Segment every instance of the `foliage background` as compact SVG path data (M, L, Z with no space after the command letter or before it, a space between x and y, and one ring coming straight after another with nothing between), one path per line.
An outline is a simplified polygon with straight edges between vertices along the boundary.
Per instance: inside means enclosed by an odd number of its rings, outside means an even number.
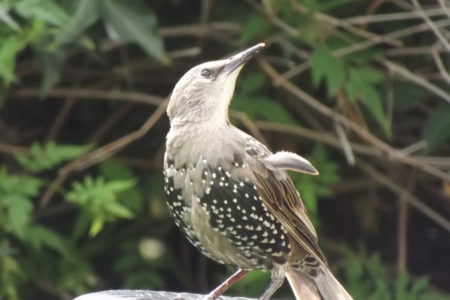
M450 172L450 27L450 4L444 0L289 0L203 1L163 0L0 0L0 299L67 299L92 290L128 288L207 292L233 271L199 255L172 224L162 191L161 167L168 121L164 113L167 97L179 77L191 67L204 61L220 58L264 40L268 47L245 68L239 79L231 114L232 122L268 144L274 150L284 149L300 153L312 161L321 173L319 177L292 175L313 218L333 270L356 299L449 299L450 288ZM258 297L270 280L267 273L253 272L229 293ZM287 285L276 296L292 297Z

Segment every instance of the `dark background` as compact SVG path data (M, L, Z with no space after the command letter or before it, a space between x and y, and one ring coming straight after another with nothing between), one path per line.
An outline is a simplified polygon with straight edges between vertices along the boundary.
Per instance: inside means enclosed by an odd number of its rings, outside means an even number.
M205 61L222 58L262 41L268 46L246 66L239 77L230 115L231 122L269 145L272 150L289 150L307 157L321 173L318 177L291 174L318 231L320 243L334 272L355 299L449 299L450 287L450 175L449 11L441 1L361 1L345 0L235 1L51 0L3 1L5 11L0 21L0 299L67 299L94 290L131 288L197 292L208 292L235 270L203 258L176 229L167 210L162 188L162 160L169 123L164 111L166 100L177 80L191 67ZM269 273L253 272L229 293L258 297L269 283ZM288 284L275 296L292 298Z

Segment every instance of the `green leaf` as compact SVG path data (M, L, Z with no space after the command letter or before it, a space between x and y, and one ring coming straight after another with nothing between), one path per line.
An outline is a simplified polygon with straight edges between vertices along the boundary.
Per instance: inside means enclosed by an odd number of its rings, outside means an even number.
M301 198L307 210L311 220L315 227L319 227L320 223L318 212L318 193L317 193L320 188L318 184L314 179L313 176L303 176L303 174L292 174L291 177L296 184L297 188L300 192Z
M328 71L329 64L332 59L331 53L330 52L327 48L323 47L318 47L312 54L310 58L311 65L312 69L312 78L313 84L317 87L326 75Z
M103 227L106 222L118 218L129 218L133 215L126 205L128 203L121 204L117 196L118 193L123 192L131 188L135 184L135 180L122 180L106 181L101 177L94 179L87 175L82 182L75 182L72 187L72 190L66 194L66 198L68 201L78 205L81 207L84 220L80 225L82 226L86 221L86 216L90 217L92 221L90 228L90 235L95 236Z
M14 233L20 238L24 238L25 236L26 229L30 222L30 217L33 207L31 203L30 199L24 197L19 195L10 195L5 201L8 205L8 209L9 223Z
M60 51L46 52L38 52L38 56L43 69L42 73L43 73L40 91L40 97L45 97L48 93L60 80L64 65L65 57L65 52L58 50Z
M3 250L0 256L0 291L2 298L10 300L19 300L19 291L20 287L19 280L24 278L26 272L22 271L22 267L19 265L18 261L11 256L5 254L5 243L0 244L0 249ZM14 257L18 258L17 256Z
M37 172L50 169L65 161L70 160L88 152L93 146L87 145L58 145L53 142L49 142L42 147L37 143L32 144L30 151L30 155L18 154L14 155L17 162L27 169L32 171Z
M7 25L16 32L19 33L20 33L21 29L19 24L10 16L9 11L11 8L9 5L5 4L0 4L0 21L6 24Z
M20 37L15 36L11 36L2 40L0 47L0 78L4 83L7 87L11 83L16 79L14 72L16 59L16 55L20 52L25 45L23 41L18 38Z
M84 234L90 226L92 221L92 217L89 211L85 209L81 210L74 224L71 236L71 240L75 242L82 238Z
M134 179L135 175L130 168L123 164L119 162L112 160L108 160L100 163L100 174L107 180L113 180ZM124 192L118 193L118 199L122 202L126 202L128 207L132 210L137 212L141 209L143 202L143 197L141 193L137 187L131 187Z
M264 73L260 72L256 73L249 74L243 78L238 83L239 94L242 95L248 96L254 92L261 90L265 85L267 82L267 77Z
M56 36L55 41L57 45L62 46L70 43L75 41L86 29L92 25L99 19L100 15L101 4L101 0L79 0L78 4L72 17L63 28L61 32Z
M350 102L356 101L357 97L362 97L367 89L371 89L376 84L380 83L383 78L378 72L370 68L363 67L359 68L350 68L349 81L346 87L347 97Z
M236 95L231 105L231 109L238 110L245 112L251 119L262 119L275 122L289 124L296 124L296 122L287 110L279 103L267 98L261 97L241 97L240 95Z
M391 130L386 117L380 96L375 88L367 88L363 93L362 102L364 103L368 110L381 127L386 135L391 138Z
M104 19L114 30L123 42L133 42L139 45L151 56L165 64L169 64L169 59L164 50L163 42L159 34L156 16L153 12L144 2L137 0L132 1L114 0L103 0L102 13Z
M391 133L390 129L383 107L381 98L378 93L376 87L383 79L380 73L370 68L362 67L358 68L350 68L350 77L346 86L347 100L351 103L358 99L360 99L367 108L372 117L376 120L387 136L390 137Z
M425 276L415 281L411 288L410 292L410 296L413 298L418 298L419 294L424 293L429 285L429 281L430 281L428 276Z
M328 93L329 96L334 96L339 90L343 85L346 79L346 71L345 66L343 60L335 60L331 66L330 65L330 70L328 73L327 79Z
M343 85L346 79L346 71L344 62L340 59L333 58L330 50L325 47L320 47L315 50L311 56L310 60L312 69L312 79L315 86L318 86L324 78L327 84L328 95L331 96L335 95L337 92Z
M53 231L42 226L38 225L33 225L28 228L26 235L26 240L32 244L34 248L39 250L43 245L51 249L55 250L66 258L71 258L71 256L64 240L60 235Z
M90 228L89 235L89 236L93 237L97 235L100 232L104 225L105 221L101 218L95 218L92 223Z
M230 288L230 293L234 295L245 295L249 297L259 297L264 290L270 282L270 272L266 272L257 270L252 270L251 272L237 283ZM219 281L225 280L221 278Z
M40 189L43 185L43 180L29 176L23 176L11 174L7 174L6 168L0 166L0 205L2 201L11 195L16 196L33 197L38 195Z
M421 104L427 95L427 91L422 87L412 83L408 82L401 82L395 81L393 86L394 100L395 98L394 105L395 109L403 111L414 108Z
M395 299L401 300L404 299L408 299L407 297L407 293L408 285L410 280L407 273L403 273L399 275L395 283Z
M255 40L262 32L266 26L267 24L266 20L262 17L258 15L253 15L247 22L244 27L242 31L240 39L240 43L245 44L250 41Z
M133 214L129 209L124 206L120 204L115 202L110 202L106 207L107 212L111 213L110 214L120 218L130 218L134 215Z
M429 148L433 150L440 145L450 140L450 104L443 104L438 107L436 107L429 117L425 124L423 128L422 134L423 138L427 141Z
M70 18L69 14L60 6L55 1L41 0L21 0L14 6L17 12L24 17L29 19L36 18L53 25L62 26L69 22Z
M291 173L291 177L297 188L300 192L302 199L310 214L311 219L314 225L319 226L318 209L318 199L321 197L331 197L331 186L339 182L340 180L338 164L329 158L325 149L321 144L316 144L308 158L312 165L318 167L320 166L319 170L320 174L317 176L312 176L308 174Z

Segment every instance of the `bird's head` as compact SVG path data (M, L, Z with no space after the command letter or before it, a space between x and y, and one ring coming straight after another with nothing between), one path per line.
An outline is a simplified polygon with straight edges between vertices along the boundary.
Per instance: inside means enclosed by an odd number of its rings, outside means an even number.
M172 124L175 122L180 124L206 122L213 122L215 123L226 122L228 117L228 109L235 87L236 79L242 67L266 44L260 43L227 59L208 62L198 65L189 70L177 83L172 93L167 110L167 113Z

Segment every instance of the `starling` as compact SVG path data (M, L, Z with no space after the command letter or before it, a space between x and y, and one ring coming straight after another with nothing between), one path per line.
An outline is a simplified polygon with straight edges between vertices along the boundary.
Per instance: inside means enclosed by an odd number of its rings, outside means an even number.
M206 256L220 263L234 266L239 270L225 282L209 294L209 299L215 299L251 269L270 270L272 281L260 299L269 299L287 278L297 299L351 300L352 298L334 277L328 267L324 256L318 245L317 235L299 195L286 170L291 170L316 175L317 171L307 160L296 154L284 151L273 153L262 143L230 124L228 116L228 108L233 95L237 76L245 63L265 46L262 42L227 59L203 63L190 69L176 84L168 104L167 113L170 120L170 130L167 136L164 164L165 187L170 211L177 225L196 248Z

